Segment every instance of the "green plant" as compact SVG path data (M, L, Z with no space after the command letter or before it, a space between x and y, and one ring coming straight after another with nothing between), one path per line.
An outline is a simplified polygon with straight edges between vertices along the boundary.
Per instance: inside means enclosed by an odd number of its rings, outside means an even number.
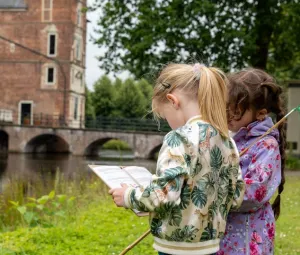
M287 169L292 170L300 170L300 159L294 156L290 155L288 155L286 161L286 165Z
M127 143L123 141L116 139L112 139L110 140L103 145L103 149L118 150L118 151L121 150L131 150L131 149Z
M21 216L22 222L26 224L30 227L34 227L38 225L45 227L52 227L54 223L53 218L58 217L63 218L67 216L67 208L74 203L75 197L71 197L69 198L65 195L55 195L55 191L50 191L49 195L45 195L37 199L30 197L26 199L30 202L22 205L17 201L9 201L12 205L11 209L15 209L19 212Z

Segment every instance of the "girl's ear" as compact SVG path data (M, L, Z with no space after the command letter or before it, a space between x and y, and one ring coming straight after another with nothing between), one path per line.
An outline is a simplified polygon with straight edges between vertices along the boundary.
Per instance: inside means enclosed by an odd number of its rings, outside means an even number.
M166 97L168 100L176 110L178 109L180 104L178 99L174 94L170 94L170 93L166 95Z
M265 109L258 110L256 114L256 118L258 121L262 121L266 118L268 111L267 113L267 109L263 108Z

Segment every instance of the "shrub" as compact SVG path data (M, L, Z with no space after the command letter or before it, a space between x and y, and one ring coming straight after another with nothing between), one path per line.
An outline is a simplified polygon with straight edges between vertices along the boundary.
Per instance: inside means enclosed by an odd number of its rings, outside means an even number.
M107 142L103 145L103 149L118 150L131 150L131 149L127 143L123 141L117 139L113 139Z

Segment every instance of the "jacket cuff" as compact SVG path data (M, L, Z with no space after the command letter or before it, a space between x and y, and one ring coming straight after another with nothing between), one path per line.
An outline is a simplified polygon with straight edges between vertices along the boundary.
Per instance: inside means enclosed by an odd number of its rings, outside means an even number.
M127 208L132 208L132 205L130 201L131 199L130 197L133 189L132 187L128 187L125 191L123 199L124 201L124 207Z

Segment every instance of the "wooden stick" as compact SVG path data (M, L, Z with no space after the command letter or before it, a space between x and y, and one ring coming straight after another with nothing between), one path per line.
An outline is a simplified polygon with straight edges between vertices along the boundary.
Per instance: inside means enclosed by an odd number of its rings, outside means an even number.
M150 233L150 229L147 231L136 240L122 251L119 255L123 255L127 253L130 250L141 241Z
M262 135L259 137L239 154L239 156L241 156L245 154L248 150L251 147L261 139L267 135L274 129L276 128L286 120L289 115L297 109L297 107L293 109L281 119L269 129ZM146 232L130 245L123 250L119 255L123 255L125 254L141 241L150 233L150 230L149 230Z

